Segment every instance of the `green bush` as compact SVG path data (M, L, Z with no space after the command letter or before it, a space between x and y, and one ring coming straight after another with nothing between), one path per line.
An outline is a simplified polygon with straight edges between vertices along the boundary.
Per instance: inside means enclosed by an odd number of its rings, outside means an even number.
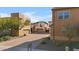
M4 41L9 40L11 38L9 36L5 36L3 37Z
M28 19L24 22L24 25L27 25L25 26L30 25L30 20Z
M0 41L3 41L3 38L1 36Z
M50 39L50 37L45 37L47 38L43 38L44 40L40 43L43 44L47 44Z
M0 36L0 41L6 41L10 39L10 36L2 36L1 38Z

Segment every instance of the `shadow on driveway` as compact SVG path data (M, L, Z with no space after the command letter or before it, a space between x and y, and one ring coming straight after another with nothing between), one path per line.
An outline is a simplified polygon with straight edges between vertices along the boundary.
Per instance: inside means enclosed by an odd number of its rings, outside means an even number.
M64 51L64 49L57 47L56 47L55 43L54 45L50 39L47 44L43 45L39 44L44 40L41 39L39 40L28 42L26 42L17 46L3 50L4 51ZM30 48L29 49L29 47L30 47Z

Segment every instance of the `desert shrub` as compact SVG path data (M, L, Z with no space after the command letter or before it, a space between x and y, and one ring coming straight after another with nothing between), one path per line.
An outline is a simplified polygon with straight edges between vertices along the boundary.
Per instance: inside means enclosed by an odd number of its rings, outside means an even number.
M3 41L3 38L1 36L0 41Z
M43 44L47 44L50 39L50 37L47 37L42 39L44 40L40 43Z
M5 41L10 39L10 36L4 36L3 39Z
M0 41L6 41L10 39L10 36L2 36L1 38L0 36Z
M48 43L44 41L42 42L41 43L41 44L45 44Z

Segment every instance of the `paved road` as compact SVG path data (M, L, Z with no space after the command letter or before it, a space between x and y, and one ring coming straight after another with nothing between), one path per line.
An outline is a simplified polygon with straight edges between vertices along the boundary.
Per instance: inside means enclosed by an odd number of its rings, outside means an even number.
M28 50L28 46L30 43L32 43L32 49L33 51L41 51L41 50L38 49L35 49L36 46L42 41L40 40L41 38L48 37L49 36L49 34L30 34L30 35L21 38L15 39L8 41L0 43L0 50L4 50L4 51L27 51ZM44 51L42 50L42 51Z

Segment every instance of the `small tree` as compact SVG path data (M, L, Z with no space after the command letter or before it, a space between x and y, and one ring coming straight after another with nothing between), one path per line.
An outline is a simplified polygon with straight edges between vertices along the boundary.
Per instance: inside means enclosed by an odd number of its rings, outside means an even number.
M77 32L75 27L72 25L68 24L64 26L64 30L63 31L64 37L65 35L68 39L67 45L69 46L71 43L71 39L77 36Z
M27 25L25 26L30 25L30 20L26 20L24 23L24 25Z
M18 22L17 18L11 18L11 25L10 23L11 35L13 36L18 35L19 29L19 20Z

